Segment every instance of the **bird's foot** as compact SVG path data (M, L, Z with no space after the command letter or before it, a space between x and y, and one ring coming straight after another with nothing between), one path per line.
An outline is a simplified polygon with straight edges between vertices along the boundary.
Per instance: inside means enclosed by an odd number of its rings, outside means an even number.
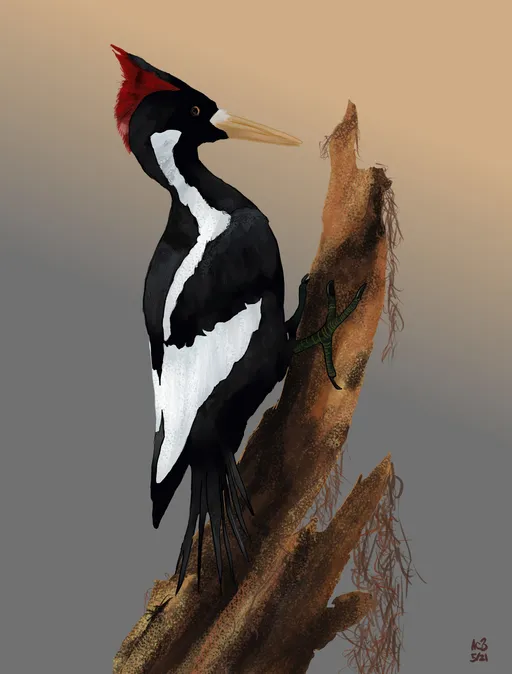
M303 315L307 294L307 288L310 278L308 273L302 279L300 284L298 293L299 295L299 302L297 308L293 316L285 323L289 339L295 339L297 330Z
M324 324L319 330L305 338L298 340L295 345L293 351L295 354L300 353L316 345L320 344L323 349L327 373L332 384L338 390L342 389L336 382L336 371L334 367L332 353L332 342L335 331L350 315L357 307L361 299L367 284L365 283L360 287L349 305L339 314L336 313L336 302L334 282L332 280L326 285L328 309L326 320Z

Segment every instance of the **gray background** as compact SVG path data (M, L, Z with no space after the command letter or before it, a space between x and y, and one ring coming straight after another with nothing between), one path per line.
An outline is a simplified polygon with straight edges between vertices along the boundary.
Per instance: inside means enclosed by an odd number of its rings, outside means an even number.
M107 17L98 0L82 5L27 0L3 9L0 195L1 416L0 517L2 522L0 672L14 674L35 671L81 674L109 673L113 655L143 609L145 591L174 566L185 523L189 486L187 477L158 533L152 529L148 484L153 432L153 394L141 308L142 285L147 265L167 215L166 194L142 174L117 137L111 111L120 73L107 44L112 41L185 78L233 111L300 136L305 142L299 151L228 142L204 149L207 165L252 197L269 216L281 246L288 286L287 310L292 311L297 285L315 254L329 166L318 158L318 142L341 118L348 96L358 104L362 136L361 167L380 161L389 164L406 239L398 254L406 326L393 364L379 363L386 327L379 334L349 438L348 482L369 471L389 450L405 485L400 514L419 570L429 584L414 583L406 605L404 674L485 672L499 674L509 670L510 542L510 327L511 170L510 89L505 87L509 57L504 4L493 1L480 14L463 3L429 3L429 14L413 15L409 2L375 9L369 22L366 8L320 1L315 16L264 0L251 16L251 30L265 35L265 49L235 29L245 23L239 2L172 8L160 1L143 17L135 3L114 1ZM313 659L311 673L333 673L342 668L344 643L338 639ZM470 641L486 636L490 644L488 664L469 664ZM388 74L375 72L385 60Z

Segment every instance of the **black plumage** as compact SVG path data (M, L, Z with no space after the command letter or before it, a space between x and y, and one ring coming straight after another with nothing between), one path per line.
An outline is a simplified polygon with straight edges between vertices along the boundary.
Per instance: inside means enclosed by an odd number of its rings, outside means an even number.
M191 467L191 498L189 518L178 562L178 591L184 579L196 527L199 520L198 582L206 514L210 517L212 535L219 576L222 581L222 546L226 551L229 567L233 570L227 530L228 522L243 553L247 555L243 538L247 533L243 510L252 507L234 457L240 445L248 421L268 394L285 375L292 353L297 319L287 326L284 313L284 279L278 244L265 215L248 199L237 190L212 174L199 160L198 145L229 137L229 122L211 99L137 57L115 48L125 76L118 97L116 112L119 129L129 150L134 154L144 171L171 193L172 203L167 225L149 265L144 288L143 311L151 349L152 368L161 383L165 349L188 349L222 323L227 323L250 305L260 302L260 320L243 355L198 408L181 452L164 479L157 481L157 469L166 432L164 410L157 424L151 473L151 492L154 527L158 526L187 469ZM176 186L183 185L213 212L230 218L223 231L208 240L197 265L184 283L170 315L170 334L166 339L164 316L167 297L178 272L186 262L206 227ZM285 144L298 144L297 139L250 122L240 131L240 117L232 125L235 136ZM165 172L151 139L168 132L175 141L171 159L177 178L174 183Z
M114 46L124 77L117 99L115 112L118 128L127 149L134 154L145 173L169 191L172 201L168 221L149 265L144 287L143 310L150 347L155 392L156 426L151 474L151 496L153 504L153 525L157 528L187 470L191 467L191 497L189 518L177 565L178 592L185 577L195 531L198 524L198 584L201 576L201 554L206 516L209 515L219 581L223 574L223 546L234 579L234 570L228 535L228 523L243 554L247 556L243 538L247 533L243 509L253 510L235 460L248 421L277 383L283 379L293 354L318 344L323 347L329 379L337 389L336 374L332 360L332 336L337 327L356 309L366 285L362 285L349 306L337 315L333 282L327 286L327 320L318 332L297 342L295 337L305 303L308 277L304 276L299 291L299 306L290 320L284 320L284 278L278 244L266 217L248 198L210 172L199 159L198 146L230 137L294 146L301 143L292 136L226 113L205 95L141 59ZM219 335L228 335L221 343Z

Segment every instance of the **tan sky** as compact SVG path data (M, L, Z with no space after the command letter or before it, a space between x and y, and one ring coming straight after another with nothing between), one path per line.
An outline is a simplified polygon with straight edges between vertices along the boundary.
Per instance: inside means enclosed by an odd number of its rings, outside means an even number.
M297 282L316 251L320 215L328 174L328 162L318 159L318 143L340 118L350 97L358 107L361 131L361 167L379 161L390 167L406 240L400 252L403 296L417 349L436 348L440 360L453 361L447 345L454 338L461 377L474 370L476 379L491 388L511 367L505 357L512 320L507 297L512 286L509 259L512 242L512 153L510 67L509 11L505 2L474 3L438 0L422 5L404 1L352 3L321 0L312 4L263 0L253 4L230 0L173 3L159 0L144 4L124 0L80 2L25 0L2 9L2 90L4 207L13 215L7 222L8 234L56 255L74 260L97 273L133 280L147 262L166 217L166 194L142 174L134 159L126 154L115 130L112 108L120 76L117 62L109 48L111 41L190 82L231 111L302 137L302 148L271 147L232 141L204 148L203 156L210 167L247 194L269 215L281 246L292 299Z

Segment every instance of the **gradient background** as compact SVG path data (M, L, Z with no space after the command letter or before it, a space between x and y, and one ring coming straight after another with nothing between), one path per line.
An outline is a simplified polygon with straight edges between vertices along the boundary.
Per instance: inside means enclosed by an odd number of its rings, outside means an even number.
M270 1L169 2L20 0L1 5L1 93L1 365L2 393L0 493L2 611L0 670L6 674L40 671L61 674L110 673L113 654L144 608L144 591L174 568L188 507L188 477L158 533L150 525L149 477L153 428L152 385L141 303L144 274L168 213L167 194L143 174L116 134L112 110L121 72L108 44L113 42L202 89L228 110L299 136L305 141L300 150L229 141L204 148L202 155L208 166L248 195L269 216L281 246L288 286L287 310L292 311L298 283L316 252L330 163L319 158L318 143L342 117L349 97L359 108L362 168L382 161L394 183L405 241L399 250L406 326L393 364L379 363L387 331L382 324L349 439L348 480L368 471L390 450L405 485L400 514L412 544L416 565L429 584L416 583L408 597L403 674L510 672L510 441L512 422L509 389L512 373L509 250L512 243L512 133L510 10L507 2L327 2L302 3ZM313 659L311 673L335 673L344 665L342 641L338 639ZM469 664L471 640L486 636L490 644L488 664Z

